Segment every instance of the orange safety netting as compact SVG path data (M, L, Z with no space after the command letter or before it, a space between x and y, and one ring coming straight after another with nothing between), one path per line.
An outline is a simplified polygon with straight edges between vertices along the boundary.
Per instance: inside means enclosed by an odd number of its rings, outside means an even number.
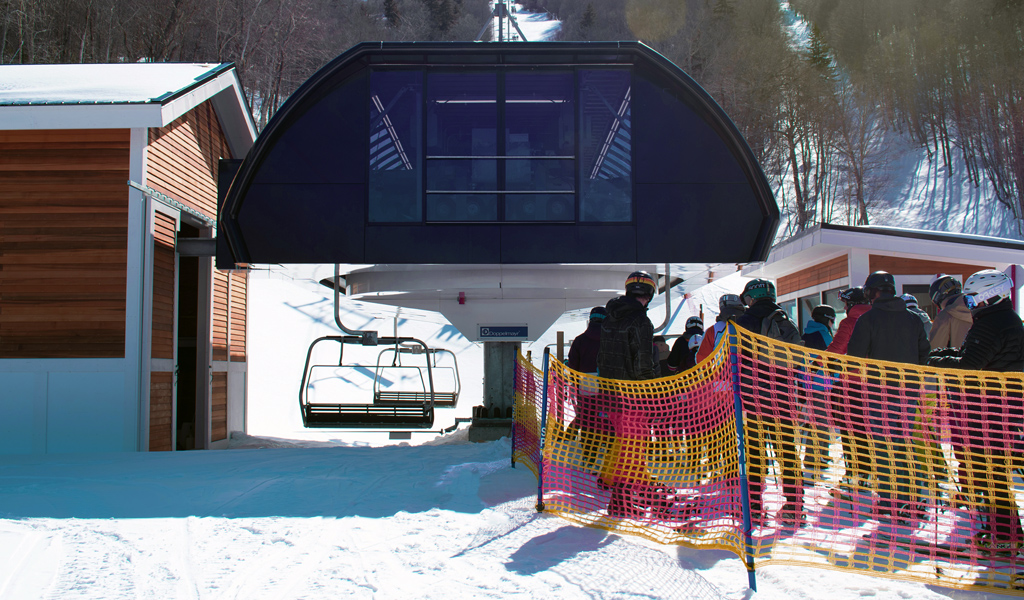
M513 461L525 463L539 477L539 502L545 510L577 523L632 534L663 543L730 550L745 560L749 568L782 563L847 570L962 589L981 587L1016 594L1024 587L1024 541L1016 496L1024 459L1024 374L964 371L863 360L781 343L732 327L712 356L690 371L671 377L637 382L609 380L575 372L553 359L547 361L548 377L521 356L517 366Z

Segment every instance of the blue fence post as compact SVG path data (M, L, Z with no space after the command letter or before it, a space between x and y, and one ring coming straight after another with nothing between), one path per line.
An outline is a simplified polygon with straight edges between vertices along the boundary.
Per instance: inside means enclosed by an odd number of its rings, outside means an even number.
M756 592L756 577L754 563L752 532L752 519L750 507L749 484L745 447L745 440L742 399L740 393L740 384L738 360L738 337L735 324L729 320L728 324L729 342L729 353L736 420L741 497L744 520L744 533L746 548L746 564L748 572L748 581L750 589Z
M548 407L548 376L549 370L550 348L545 348L543 363L543 380L541 421L539 441L538 485L536 510L539 512L544 512L543 493L544 465L545 464L544 451L544 444L546 436L546 426Z
M520 369L523 367L520 363L518 353L513 371L514 376L513 414L513 418L511 428L511 467L515 469L516 465L515 457L517 425L516 415L519 403L516 397L516 390L519 386L520 382ZM520 390L520 397L523 395Z

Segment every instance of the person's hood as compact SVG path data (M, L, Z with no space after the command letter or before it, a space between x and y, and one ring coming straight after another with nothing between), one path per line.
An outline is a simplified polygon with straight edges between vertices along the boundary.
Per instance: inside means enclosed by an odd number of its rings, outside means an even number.
M890 297L880 298L871 303L871 308L891 312L907 311L906 302L901 298L894 296Z
M731 307L727 307L726 309L721 311L716 318L716 322L724 322L737 317L743 314L745 309L735 308Z
M973 322L973 316L969 308L963 303L963 294L956 294L947 301L944 311L949 313L950 316L964 322L971 323Z
M746 314L756 318L763 319L780 308L777 304L770 299L764 298L757 301L746 309Z
M830 341L832 337L832 333L827 326L819 322L811 320L813 321L808 322L804 329L805 334L812 333L821 333L823 337L825 337L826 341Z
M641 312L645 313L647 309L640 301L633 297L629 296L619 296L609 301L606 306L608 317L616 320L621 319L635 312Z

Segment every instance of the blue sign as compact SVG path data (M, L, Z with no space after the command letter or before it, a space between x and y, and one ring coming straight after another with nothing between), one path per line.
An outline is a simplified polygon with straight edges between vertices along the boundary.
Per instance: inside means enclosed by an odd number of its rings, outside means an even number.
M479 339L501 339L526 338L528 334L528 326L479 326Z

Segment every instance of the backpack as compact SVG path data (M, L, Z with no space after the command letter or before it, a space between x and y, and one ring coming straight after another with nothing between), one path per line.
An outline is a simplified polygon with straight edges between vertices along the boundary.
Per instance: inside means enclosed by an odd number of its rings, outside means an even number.
M801 335L784 310L780 308L775 310L762 320L760 334L775 340L796 344L804 344Z

